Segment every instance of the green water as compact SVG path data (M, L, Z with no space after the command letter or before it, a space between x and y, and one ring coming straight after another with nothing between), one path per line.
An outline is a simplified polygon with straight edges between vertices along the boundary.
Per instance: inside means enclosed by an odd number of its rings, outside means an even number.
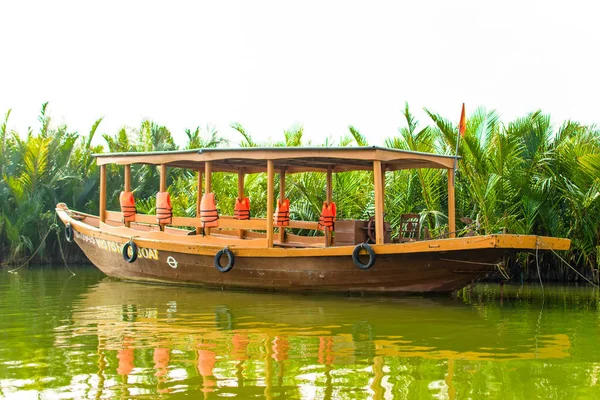
M336 296L233 292L125 283L107 279L93 268L79 268L71 279L65 269L24 270L17 275L0 272L0 398L209 398L224 397L277 399L290 398L320 399L459 398L524 398L600 398L599 293L587 287L546 287L544 298L536 286L505 287L502 294L498 285L480 286L455 298L352 298Z

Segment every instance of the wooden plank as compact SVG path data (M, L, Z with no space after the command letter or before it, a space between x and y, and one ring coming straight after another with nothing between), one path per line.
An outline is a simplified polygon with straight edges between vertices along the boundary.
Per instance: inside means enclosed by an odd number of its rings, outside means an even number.
M219 237L196 235L190 236L178 234L174 234L163 231L139 231L121 226L111 226L104 223L100 223L100 230L107 232L116 233L129 238L134 237L136 241L140 238L157 241L163 241L167 243L178 243L189 246L190 244L203 245L224 246L241 246L245 248L262 248L266 247L266 239L240 239L233 237L219 238ZM148 246L152 248L157 246Z
M503 235L496 235L497 241L496 247L503 248L526 249L533 250L537 247L540 251L549 250L570 250L571 240L562 238L547 237L531 235L519 235L501 234Z
M317 230L319 229L318 222L310 221L309 221L290 220L290 222L288 228L303 229L313 230Z
M156 215L152 215L142 214L136 213L135 223L141 223L153 225L157 225ZM106 211L106 219L104 222L108 221L121 222L122 214L121 212L110 211ZM191 224L190 226L196 226ZM181 225L183 226L187 226L189 225Z
M384 220L383 215L384 211L383 190L382 185L383 181L382 170L382 165L381 161L374 161L373 166L374 183L375 199L375 216L376 244L380 245L384 243Z
M172 226L194 227L196 227L201 226L201 222L198 218L182 217L175 217L175 215L172 219Z
M255 218L245 221L234 220L232 216L220 216L219 223L219 228L234 229L257 230L267 230L267 219L263 218ZM305 221L291 220L288 228L314 230L318 230L318 223L313 221ZM173 225L178 226L201 226L199 219L187 217L173 217ZM156 225L156 216L137 213L135 222ZM122 215L120 212L110 211L106 211L106 220L120 222ZM88 217L98 218L89 214L80 213Z
M257 220L253 219L247 220L225 219L219 219L219 228L224 229L260 230L264 230L267 228L265 220ZM184 217L173 217L173 221L172 225L177 226L186 226L193 227L201 225L198 219L194 218Z
M302 244L313 245L322 245L323 243L323 236L304 236L296 235L289 233L288 233L286 238L286 242L290 242Z
M97 156L97 165L114 164L126 165L131 163L156 165L165 164L179 167L197 169L205 162L214 161L213 172L236 172L239 168L248 167L256 172L265 172L264 167L256 167L256 161L277 160L277 167L286 166L301 168L295 161L307 162L307 167L302 172L315 169L315 164L310 164L318 161L322 171L326 171L329 164L337 170L347 170L364 169L365 167L355 165L359 161L382 161L392 169L427 168L440 168L445 169L452 168L454 164L454 158L450 156L399 150L372 147L354 148L281 148L215 149L206 149L199 152L173 152L112 154Z
M323 162L315 162L314 158L294 159L283 158L275 160L274 165L276 169L283 167L287 167L287 173L321 172L325 173L330 165L335 172L370 170L372 169L372 160L364 159L360 164L349 158L343 158L339 159L329 158ZM424 168L447 169L446 163L451 165L451 162L435 162L431 160L426 160L407 158L400 158L398 159L389 159L385 160L387 171ZM213 161L213 172L220 172L237 173L240 168L244 168L246 174L266 172L266 166L256 166L252 163L257 160L244 159L234 163L226 159ZM173 161L168 163L169 167L189 169L197 169L203 167L205 161ZM156 165L161 163L155 162L145 162L141 159L133 161L127 161L114 159L113 164L122 165L132 162L138 164ZM97 164L102 165L109 164L105 158ZM259 160L262 164L266 160Z
M108 211L109 210L105 211L105 219L101 222L111 221L120 222L122 217L122 212ZM156 222L155 219L154 222Z
M100 180L99 185L100 183L99 204L99 218L101 222L106 221L106 166L101 164L100 169Z
M268 160L267 163L267 211L266 215L267 229L267 246L272 249L273 246L273 230L274 196L274 167L273 160Z
M456 238L455 211L455 183L454 185L455 169L448 169L448 220L449 238Z
M211 232L214 235L234 236L238 236L237 230L229 229L213 228ZM266 233L263 233L250 230L244 230L244 238L259 238L266 239Z
M360 243L366 242L368 240L367 229L368 221L362 220L337 220L335 228L335 246L347 246L351 245L354 246Z

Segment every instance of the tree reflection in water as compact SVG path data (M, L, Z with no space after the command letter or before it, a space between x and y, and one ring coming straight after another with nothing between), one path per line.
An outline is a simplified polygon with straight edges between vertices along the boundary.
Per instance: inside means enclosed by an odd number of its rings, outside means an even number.
M32 389L40 393L74 393L73 397L126 398L196 394L204 398L229 397L349 399L360 398L399 398L564 397L576 394L589 398L599 394L600 352L592 343L599 326L597 315L598 293L570 295L567 289L547 289L543 314L539 299L526 288L504 288L501 304L492 290L478 289L471 297L422 299L418 298L342 298L334 296L223 292L191 288L152 286L101 280L69 301L69 311L49 334L51 341L35 353L26 346L11 354L2 348L1 387L4 395ZM52 363L53 369L30 369L35 362ZM31 360L19 365L16 360ZM18 328L9 326L7 332Z
M177 288L157 288L107 280L88 291L80 305L85 315L82 325L89 327L91 318L97 322L89 333L97 335L100 343L111 343L123 336L123 345L117 351L118 364L117 373L126 376L133 371L134 347L146 352L145 342L158 343L152 350L157 394L193 389L193 376L169 373L185 365L192 351L195 359L195 374L202 379L198 388L206 398L228 394L247 395L259 393L266 398L310 397L311 393L321 398L360 397L385 398L386 394L402 393L402 385L408 384L407 392L438 392L448 398L456 398L457 388L454 383L456 363L483 360L553 359L569 356L570 340L565 334L545 334L541 347L534 351L530 336L522 335L498 339L499 325L473 312L472 308L450 299L347 299L333 298L317 299L279 294L226 293ZM116 310L125 310L125 317L112 318ZM147 375L141 364L139 374ZM146 295L152 289L152 298Z

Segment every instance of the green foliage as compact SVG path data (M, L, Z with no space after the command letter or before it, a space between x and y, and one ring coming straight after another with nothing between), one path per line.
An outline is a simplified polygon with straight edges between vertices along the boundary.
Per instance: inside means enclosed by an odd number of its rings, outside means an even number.
M573 249L566 258L583 268L596 268L600 255L600 132L596 126L585 126L570 120L555 129L548 115L537 111L505 124L501 123L497 111L478 108L469 116L465 135L460 141L456 184L457 216L476 219L482 232L489 233L505 230L516 233L567 237L573 239ZM91 144L99 133L102 118L95 121L87 135L70 132L66 126L53 127L46 103L41 107L38 132L29 129L25 137L8 130L9 109L0 128L0 259L13 262L28 257L36 248L54 220L54 208L57 202L66 202L71 208L97 214L99 171L92 154L106 152L166 151L179 149L168 129L145 119L137 128L124 127L114 134L101 134L106 144L101 146ZM435 235L447 232L447 173L442 170L387 171L385 188L386 218L396 232L402 213L419 213L423 224ZM402 113L403 123L396 135L385 140L385 146L394 149L455 155L458 126L431 110L425 110L433 124L422 127L406 105ZM333 183L339 219L367 218L375 212L372 174L368 170L335 174ZM317 220L326 196L324 173L302 173L287 175L285 196L290 199L292 219ZM173 202L175 215L196 216L197 172L169 168L167 181ZM132 167L132 186L140 212L153 214L160 176L157 167L141 165ZM238 122L230 124L240 135L233 143L242 147L276 146L281 147L315 146L305 140L303 125L295 125L283 131L281 139L260 143ZM232 214L237 190L237 174L215 173L212 182L221 214ZM250 197L252 216L265 217L267 184L265 174L250 174L245 177L246 195ZM185 129L187 143L181 148L188 149L228 146L229 142L212 127ZM118 209L118 197L122 187L122 167L110 164L107 169L108 209ZM350 124L347 133L337 141L341 146L368 146L368 137ZM56 236L50 234L48 243L42 244L39 261L57 259ZM327 137L322 145L331 146L335 142ZM279 193L277 176L275 191Z

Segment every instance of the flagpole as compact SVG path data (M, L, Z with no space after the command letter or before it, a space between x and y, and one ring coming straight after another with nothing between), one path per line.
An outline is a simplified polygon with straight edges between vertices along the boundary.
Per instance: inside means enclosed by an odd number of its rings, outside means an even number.
M460 134L460 125L457 130L456 148L455 155L454 165L453 172L455 176L458 168L458 156L460 139L461 135Z

